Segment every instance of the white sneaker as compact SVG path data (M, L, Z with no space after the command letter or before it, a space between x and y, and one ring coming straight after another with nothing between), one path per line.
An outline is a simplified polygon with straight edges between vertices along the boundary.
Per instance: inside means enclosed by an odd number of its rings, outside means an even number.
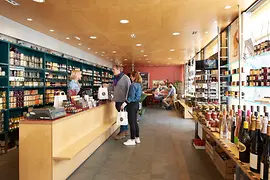
M142 143L141 142L139 137L137 137L136 139L135 137L135 142L138 144Z
M124 145L129 146L135 146L136 144L135 140L129 139L127 141L123 143Z

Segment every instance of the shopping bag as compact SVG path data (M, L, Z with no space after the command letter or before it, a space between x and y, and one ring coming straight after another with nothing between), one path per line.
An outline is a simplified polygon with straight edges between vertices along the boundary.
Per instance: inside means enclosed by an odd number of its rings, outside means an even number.
M64 91L58 91L55 93L54 100L54 107L57 108L62 107L63 101L68 99L67 98L67 97Z
M98 90L98 99L101 100L105 100L109 99L108 96L108 90L109 89L100 87Z
M117 121L117 125L128 125L128 115L126 111L120 111L119 113L118 111Z

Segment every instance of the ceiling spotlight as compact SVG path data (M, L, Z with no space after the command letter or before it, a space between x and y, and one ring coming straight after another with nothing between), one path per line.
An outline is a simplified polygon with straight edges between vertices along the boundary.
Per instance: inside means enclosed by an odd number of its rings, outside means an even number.
M50 32L54 32L53 28L52 30L51 28Z
M105 56L103 54L100 56Z
M136 38L136 35L134 34L129 35L132 37L130 38Z
M207 30L205 33L206 34L208 34Z
M73 37L78 40L79 40L81 39L77 36Z
M68 40L71 38L67 37L65 38Z
M20 4L13 0L7 0L5 1L15 6L19 6Z
M129 23L129 20L120 20L121 25L122 24L126 24Z
M141 52L144 52L144 50L141 50Z
M224 9L230 9L232 7L228 5L224 7L226 8Z
M97 54L99 52L94 52Z
M168 58L168 60L171 60L173 58Z
M29 21L33 21L33 19L29 18L26 19Z
M116 52L117 51L113 51L111 52L115 54Z
M94 36L90 36L90 39L96 39L98 37Z
M147 57L147 55L144 55L144 57Z
M136 44L137 47L143 46L140 44Z
M124 59L124 61L127 61L127 59Z
M77 45L81 46L83 44L80 43Z
M181 34L179 32L175 32L174 31L173 36L177 36Z
M88 48L89 51L91 48Z
M44 0L33 0L34 2L43 3L46 1Z
M102 53L105 54L104 50Z
M148 60L148 58L145 59Z
M174 52L176 50L174 49L170 49L171 52Z

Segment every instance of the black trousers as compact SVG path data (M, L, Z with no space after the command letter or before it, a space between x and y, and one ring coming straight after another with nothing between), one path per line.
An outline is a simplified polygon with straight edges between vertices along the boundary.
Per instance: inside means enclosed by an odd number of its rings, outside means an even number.
M139 107L139 102L130 102L132 103L128 103L127 108L128 115L128 119L130 127L130 131L131 139L135 139L135 137L139 137L139 127L137 121L137 114Z

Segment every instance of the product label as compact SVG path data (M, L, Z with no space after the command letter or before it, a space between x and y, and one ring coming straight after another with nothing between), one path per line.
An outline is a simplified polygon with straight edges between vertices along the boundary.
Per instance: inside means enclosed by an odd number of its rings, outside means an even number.
M264 169L264 165L261 161L260 174L260 178L263 179Z
M256 170L257 170L258 157L259 156L252 153L250 153L250 167Z

